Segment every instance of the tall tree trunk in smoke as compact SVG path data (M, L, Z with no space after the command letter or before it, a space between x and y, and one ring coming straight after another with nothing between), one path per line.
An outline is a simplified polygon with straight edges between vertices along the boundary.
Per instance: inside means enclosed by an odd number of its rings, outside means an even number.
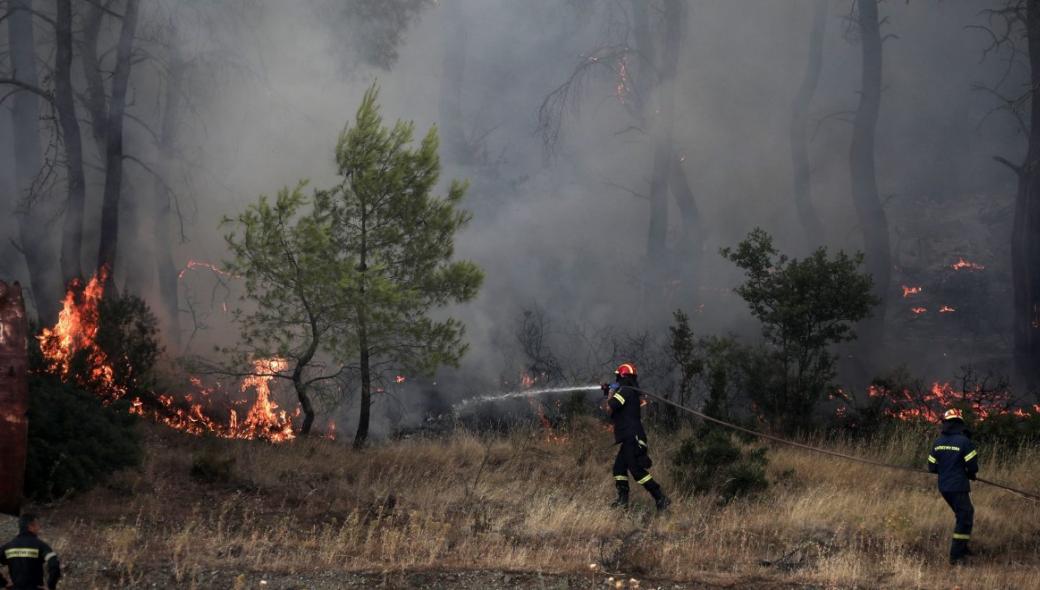
M81 49L81 60L86 85L85 100L90 118L91 130L98 156L102 158L105 152L108 115L106 92L104 86L101 63L98 53L98 43L101 28L105 13L103 5L99 3L92 3L84 20Z
M116 53L116 64L112 79L112 87L109 103L106 133L105 184L103 196L98 258L97 265L99 269L107 267L112 271L107 274L110 287L113 282L118 243L119 221L119 209L123 177L123 126L127 91L132 60L132 52L138 12L138 0L128 0L123 15L122 27Z
M83 164L82 143L79 123L76 113L75 99L71 74L73 54L72 17L71 0L58 0L55 23L56 33L56 50L54 76L55 104L61 129L66 159L67 183L67 197L63 225L61 251L61 265L62 277L65 283L82 276L81 262L86 184Z
M665 122L671 117L664 116L664 111L674 111L674 101L662 91L665 65L658 63L658 54L656 44L651 32L649 6L644 0L632 0L633 14L633 30L639 62L636 79L637 100L642 102L642 121L644 128L650 135L653 148L650 194L650 208L647 238L647 255L650 260L662 260L666 249L668 204L667 199L672 147L672 134ZM663 59L670 62L671 56L664 55Z
M858 20L862 50L862 63L860 101L855 117L850 153L851 190L854 205L863 234L867 269L874 279L874 290L880 301L874 316L866 325L863 340L868 346L879 344L883 338L886 303L890 280L890 248L887 218L878 193L875 165L875 136L881 98L882 44L877 0L858 0Z
M444 149L450 161L454 163L467 164L471 158L465 135L465 129L462 111L462 90L464 83L468 34L465 16L459 4L464 0L446 0L441 3L443 40L442 72L441 79L439 111L439 127Z
M1033 389L1040 383L1040 0L1028 0L1025 9L1025 16L1030 74L1030 112L1027 155L1021 167L1013 166L1019 176L1011 241L1014 318L1014 341L1016 370Z
M676 151L672 137L675 126L675 99L678 62L687 20L685 3L679 0L666 0L664 8L665 30L663 50L661 54L662 82L661 90L663 105L661 114L669 135L669 145L667 150L669 157L668 185L679 210L683 230L676 258L679 274L688 290L695 286L702 248L703 233L697 204L683 164L684 160Z
M822 66L823 44L828 8L828 0L816 0L813 13L813 21L810 38L806 71L793 104L790 136L793 170L794 200L800 223L805 234L806 244L811 249L825 242L822 224L811 200L811 178L808 148L808 117L812 100L819 81Z
M36 182L43 164L40 137L40 94L35 57L35 46L31 0L11 0L8 19L9 35L9 50L13 82L19 87L14 95L12 113L15 166L16 199L15 209L19 225L20 247L26 262L39 321L43 324L50 324L56 319L63 288L54 270L57 257L48 240L39 238L44 234L47 220L42 210Z
M153 183L153 197L155 201L155 247L151 248L154 254L158 281L159 296L168 340L176 349L180 345L178 269L173 258L171 229L174 222L173 199L175 198L161 179L157 177ZM163 115L160 131L159 156L166 167L173 160L178 140L177 136L183 78L187 66L181 58L178 47L174 45L171 49L174 53L168 66Z

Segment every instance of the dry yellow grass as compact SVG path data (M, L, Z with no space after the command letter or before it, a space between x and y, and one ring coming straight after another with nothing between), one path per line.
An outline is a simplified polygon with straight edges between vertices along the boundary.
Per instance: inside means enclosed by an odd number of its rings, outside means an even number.
M614 495L609 471L614 452L608 434L590 421L570 432L565 442L549 442L538 430L486 438L463 432L441 439L419 439L383 444L359 453L325 440L305 440L279 446L248 442L204 441L150 428L148 459L141 469L120 474L109 485L47 509L48 536L70 565L71 588L131 588L169 581L169 587L207 588L206 572L221 571L307 574L317 572L484 569L573 573L603 583L588 566L629 576L742 587L800 585L842 588L1032 588L1040 576L1040 506L984 485L976 487L976 546L985 552L968 568L949 568L945 559L953 519L929 477L836 460L796 449L776 447L769 452L771 488L760 498L722 505L707 496L677 497L668 517L654 518L647 495L634 489L635 509L622 516L606 507ZM1034 488L1040 457L1036 450L1008 453L982 449L983 476ZM929 436L908 433L877 443L830 444L841 451L888 460L919 459ZM192 458L202 452L234 459L227 482L201 483L190 478ZM651 437L656 476L670 492L666 460L679 438ZM787 553L798 567L784 570L759 564Z

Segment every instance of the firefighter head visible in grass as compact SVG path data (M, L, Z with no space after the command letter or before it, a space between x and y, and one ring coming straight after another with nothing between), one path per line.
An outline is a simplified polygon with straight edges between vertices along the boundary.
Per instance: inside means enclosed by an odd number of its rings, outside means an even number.
M665 510L670 502L648 470L652 466L647 436L641 420L641 391L638 384L638 373L634 363L627 362L619 365L615 373L615 382L608 385L604 384L603 390L607 400L607 407L613 427L615 442L620 447L613 467L613 475L617 491L617 498L611 506L618 508L627 508L629 501L629 474L651 494L659 511Z

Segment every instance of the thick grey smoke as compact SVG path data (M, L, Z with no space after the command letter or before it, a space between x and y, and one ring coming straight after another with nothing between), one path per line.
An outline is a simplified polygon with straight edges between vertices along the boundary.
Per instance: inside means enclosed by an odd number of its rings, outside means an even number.
M605 2L544 0L443 0L415 13L389 68L374 66L350 20L358 16L323 0L242 2L229 0L201 6L188 1L159 3L143 18L154 26L177 21L181 54L198 66L184 82L191 104L182 124L182 158L172 181L185 218L185 243L176 245L176 261L203 260L219 264L225 253L218 219L303 178L318 188L336 182L332 152L339 130L350 120L367 85L379 80L384 117L413 119L419 133L437 123L442 135L444 176L472 179L467 205L476 215L458 241L458 256L475 260L487 271L487 282L477 302L449 311L466 320L471 347L461 370L443 374L471 394L517 376L516 324L523 309L541 308L563 326L628 330L662 329L672 309L685 308L699 333L758 333L744 305L730 292L740 275L716 253L758 225L773 233L782 249L800 256L806 249L793 205L789 137L791 105L805 68L813 1L689 2L675 82L675 142L703 220L697 283L664 290L645 280L659 261L645 258L652 148L646 135L632 126L609 73L590 78L573 109L565 109L560 142L550 156L537 132L539 106L610 33ZM961 362L981 362L1008 320L1000 285L1008 283L1007 229L1015 180L990 157L1020 157L1024 143L1011 118L992 111L998 102L973 84L994 85L1003 73L998 58L980 60L990 39L967 26L979 24L978 3L948 2L882 2L884 45L883 95L877 142L878 183L890 217L897 282L914 280L961 256L982 258L991 287L961 285L948 294L969 308L976 299L986 302L976 326L936 317L924 328L904 321L908 306L893 299L892 359L919 353L923 368L946 377ZM862 243L849 195L848 158L851 114L859 98L859 45L849 15L851 2L829 3L821 79L810 109L813 200L826 231L818 241L837 248L860 249ZM221 306L238 303L203 270L187 272L182 285L206 327L190 341L194 352L235 336ZM138 109L159 92L144 74L137 81ZM196 327L186 313L180 320L185 337ZM956 347L937 343L948 334L959 335ZM132 141L146 142L139 129Z

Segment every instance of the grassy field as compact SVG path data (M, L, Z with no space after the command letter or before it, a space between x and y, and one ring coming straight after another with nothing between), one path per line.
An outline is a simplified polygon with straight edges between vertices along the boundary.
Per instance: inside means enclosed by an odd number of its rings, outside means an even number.
M650 435L655 475L676 500L668 516L655 517L647 494L634 488L635 507L624 515L606 508L615 493L609 471L615 449L600 425L588 420L550 440L539 430L483 437L462 431L442 438L420 438L381 444L362 452L322 439L272 445L256 442L202 440L146 425L147 458L142 468L120 473L103 487L44 508L46 535L68 566L67 588L330 588L353 587L578 588L632 587L1009 588L1035 588L1040 574L1040 506L992 488L977 485L975 548L981 553L969 567L950 568L945 561L953 518L928 476L874 468L777 446L769 451L771 488L760 498L723 504L708 495L683 497L672 490L666 460L682 435ZM1007 452L982 448L982 475L1028 488L1037 487L1040 451ZM888 461L922 463L930 435L904 433L876 443L828 444L831 448Z

